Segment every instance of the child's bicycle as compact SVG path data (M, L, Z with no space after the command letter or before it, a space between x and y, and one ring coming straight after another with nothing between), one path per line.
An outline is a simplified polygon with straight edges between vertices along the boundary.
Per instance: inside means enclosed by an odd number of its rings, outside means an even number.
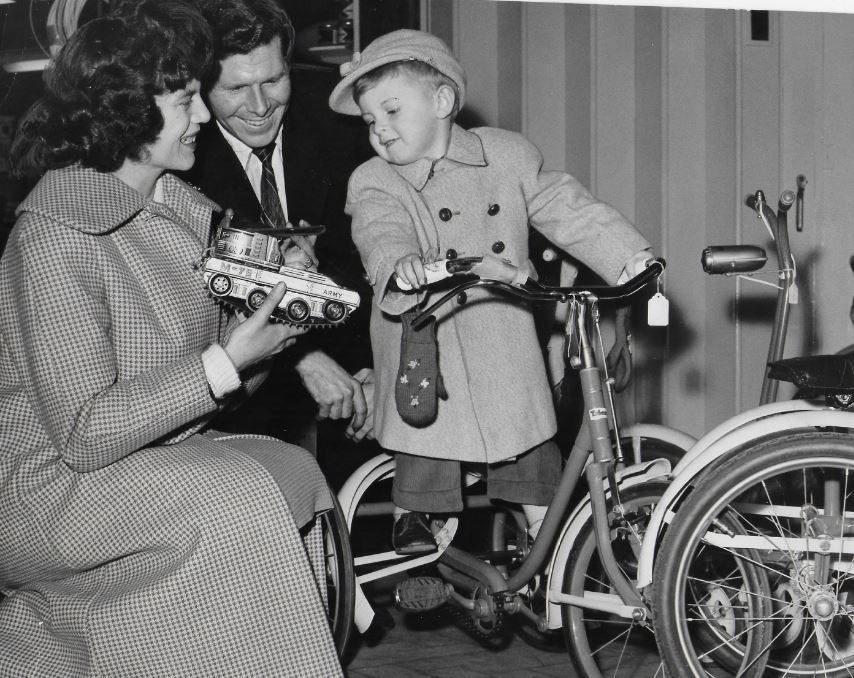
M631 281L619 286L547 287L531 282L519 287L493 280L477 279L458 285L415 318L418 323L464 290L484 288L532 301L559 301L570 305L565 330L573 352L573 366L579 371L585 406L585 427L568 458L557 490L536 539L529 545L526 538L503 540L504 549L474 555L454 544L460 518L451 516L437 533L438 552L414 557L399 556L391 550L354 557L359 585L408 572L417 572L396 585L396 603L405 610L424 611L447 603L464 612L469 628L484 639L501 638L511 617L521 615L543 632L563 628L570 653L580 670L587 676L603 676L602 655L593 650L605 643L599 635L609 632L623 644L628 633L640 632L651 645L651 612L649 604L634 583L638 552L649 515L666 487L670 463L662 459L627 466L614 454L606 398L607 381L600 366L602 351L599 329L599 303L626 301L659 277L665 264L659 259ZM394 472L394 461L386 454L364 463L345 483L338 495L352 534L391 534L391 503L377 501L390 496L386 487ZM356 624L364 631L371 617L370 605L358 586ZM584 474L590 490L568 516L577 481ZM376 513L387 516L385 528L364 526ZM532 608L533 591L543 592L542 615ZM617 658L619 671L637 668L624 662ZM431 577L423 572L431 565Z

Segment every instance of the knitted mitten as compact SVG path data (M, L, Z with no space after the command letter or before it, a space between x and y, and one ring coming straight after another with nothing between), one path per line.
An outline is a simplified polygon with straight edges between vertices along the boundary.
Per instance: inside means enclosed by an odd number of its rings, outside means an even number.
M395 396L397 409L402 419L407 423L415 427L423 427L432 423L436 418L438 410L438 397L446 400L447 396L438 367L438 350L436 336L435 317L431 316L421 328L414 329L411 321L417 312L406 312L402 316L401 358L395 388Z

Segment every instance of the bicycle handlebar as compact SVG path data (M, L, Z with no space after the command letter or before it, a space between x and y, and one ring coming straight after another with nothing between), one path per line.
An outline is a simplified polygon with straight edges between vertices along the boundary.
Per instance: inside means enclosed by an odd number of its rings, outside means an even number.
M661 276L666 266L665 259L657 258L651 261L645 270L623 284L614 286L603 285L571 286L564 287L543 285L530 279L521 286L515 286L505 282L491 279L477 279L467 281L455 287L412 319L412 326L416 329L421 328L436 310L463 291L477 287L493 288L529 301L554 301L565 302L572 297L594 297L599 300L614 301L630 297Z

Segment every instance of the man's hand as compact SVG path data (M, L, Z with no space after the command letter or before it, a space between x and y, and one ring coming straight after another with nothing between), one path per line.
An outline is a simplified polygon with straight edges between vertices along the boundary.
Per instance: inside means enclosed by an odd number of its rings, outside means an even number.
M315 350L308 353L297 363L295 367L309 393L318 405L317 419L338 419L354 417L351 424L356 431L364 425L368 407L361 383L331 358L320 350Z
M232 208L227 208L224 212L222 217L216 228L217 230L229 227L234 215L234 212Z
M314 245L318 236L316 235L307 236L303 235L295 235L282 240L280 244L280 249L286 266L308 270L316 270L319 263L314 250ZM304 220L300 220L299 227L307 228L311 225ZM288 228L293 228L292 224L288 223Z
M369 368L364 368L353 375L355 379L361 383L362 389L367 405L367 413L360 423L355 414L346 428L345 435L355 442L359 442L365 439L373 440L375 438L373 433L374 423L374 388L375 382L373 369Z

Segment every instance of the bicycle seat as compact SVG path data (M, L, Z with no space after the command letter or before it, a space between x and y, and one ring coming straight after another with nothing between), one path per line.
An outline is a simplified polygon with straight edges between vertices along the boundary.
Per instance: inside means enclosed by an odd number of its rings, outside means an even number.
M854 394L854 355L837 355L833 354L792 358L768 363L770 368L769 377L777 380L791 382L800 389L814 396L828 396Z

